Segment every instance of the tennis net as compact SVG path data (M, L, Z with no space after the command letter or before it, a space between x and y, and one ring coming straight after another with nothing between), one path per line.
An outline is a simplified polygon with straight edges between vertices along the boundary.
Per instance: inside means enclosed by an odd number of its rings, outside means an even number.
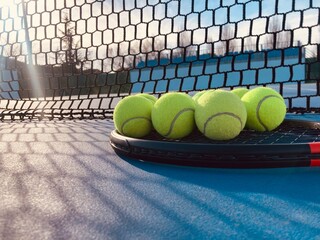
M177 91L186 92L192 95L198 91L219 88L231 89L239 87L253 88L257 86L268 86L274 88L284 96L289 113L320 112L320 2L316 0L303 1L285 0L222 0L218 1L200 0L125 0L121 1L99 0L48 1L44 0L16 0L9 3L0 3L0 119L22 119L107 118L112 117L113 110L119 100L128 95L144 92L158 96L169 91Z

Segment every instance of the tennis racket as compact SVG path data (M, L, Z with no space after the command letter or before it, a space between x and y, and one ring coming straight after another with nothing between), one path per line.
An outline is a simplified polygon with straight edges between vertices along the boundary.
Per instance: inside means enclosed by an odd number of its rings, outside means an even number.
M259 132L248 130L244 130L237 138L227 141L213 141L206 138L199 132L195 131L189 136L180 140L174 140L166 139L154 132L148 136L142 139L132 138L121 135L115 129L110 136L110 143L117 154L143 161L184 166L222 168L265 168L288 167L320 167L320 122L291 119L286 119L277 129L271 132Z

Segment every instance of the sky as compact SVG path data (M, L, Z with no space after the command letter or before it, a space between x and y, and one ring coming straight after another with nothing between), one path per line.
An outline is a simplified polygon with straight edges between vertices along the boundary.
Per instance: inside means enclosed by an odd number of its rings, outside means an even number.
M140 43L153 39L157 42L159 50L163 47L160 43L166 41L168 48L176 48L178 41L178 32L185 31L184 35L192 39L187 44L200 45L198 51L206 51L209 42L213 41L219 43L221 31L228 32L226 24L232 29L237 28L235 44L241 44L241 38L245 38L249 44L250 34L260 37L259 43L263 44L266 39L265 31L268 17L272 15L279 14L278 18L281 22L285 18L285 29L293 32L294 41L301 41L303 45L309 44L309 29L300 27L311 27L311 43L319 43L320 39L319 32L319 15L320 1L292 0L222 0L218 1L200 0L125 0L121 1L109 0L79 0L69 1L53 0L49 1L43 0L25 0L27 7L28 34L32 43L33 57L40 64L51 64L55 62L52 52L61 48L61 39L56 37L58 29L64 29L65 25L60 19L65 14L69 15L76 30L75 39L80 41L80 48L84 52L88 50L93 61L97 64L104 64L108 49L115 49L109 54L126 56L130 54L130 45L134 51L133 46L137 47ZM24 28L22 6L21 0L0 1L0 31L1 51L0 55L11 50L12 46L22 46L21 52L26 55L27 49L25 42L26 36Z

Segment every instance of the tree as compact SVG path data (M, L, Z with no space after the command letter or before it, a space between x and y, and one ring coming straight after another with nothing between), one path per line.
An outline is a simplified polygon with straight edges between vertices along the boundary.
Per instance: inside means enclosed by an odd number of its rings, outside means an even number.
M66 13L65 13L62 18L62 22L64 22L64 29L58 29L61 36L62 48L63 49L58 49L59 53L58 54L58 60L60 64L62 64L64 71L71 72L73 73L78 71L78 68L82 68L86 61L87 60L85 55L79 51L80 44L78 43L81 41L76 41L75 34L75 27L70 19L68 14Z
M20 57L23 53L22 54L23 49L22 47L22 43L16 42L14 41L16 40L10 40L8 36L7 34L7 37L0 36L0 55L7 57L16 59Z
M269 17L268 26L268 33L269 33L266 37L266 39L265 44L267 49L279 49L289 47L291 46L291 37L292 39L291 32L283 30L282 19L278 16L274 16L270 18Z
M257 37L250 36L245 38L244 37L243 44L243 50L246 51L256 51L257 49Z
M235 29L234 25L230 24L224 24L226 25L221 25L218 30L220 34L220 38L215 42L213 42L213 38L212 36L208 36L208 42L211 42L210 46L207 47L209 52L213 55L217 55L221 56L225 55L229 53L232 53L238 50L240 43L241 45L241 40L235 38Z
M234 26L230 24L226 24L221 27L221 38L222 42L221 43L224 49L224 51L226 54L234 52L237 50L237 46L235 38L235 28Z
M142 56L145 60L149 60L154 59L157 57L157 53L154 50L154 46L153 39L151 38L146 38L141 41L141 48L140 48Z
M191 36L191 32L189 31L187 31L183 30L185 31L180 31L177 36L178 38L178 43L177 48L174 49L173 53L173 57L184 57L189 56L196 53L193 52L194 50L191 45L192 41ZM181 27L180 28L181 30Z
M128 70L132 68L133 68L134 60L134 56L132 55L136 55L137 49L132 49L132 47L129 43L123 42L119 44L112 44L108 45L107 50L107 54L105 63L105 67L106 71L112 71L116 72Z

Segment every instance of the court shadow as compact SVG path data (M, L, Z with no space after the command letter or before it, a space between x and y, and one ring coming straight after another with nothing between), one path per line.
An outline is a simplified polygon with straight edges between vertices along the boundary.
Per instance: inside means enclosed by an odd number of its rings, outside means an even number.
M115 155L108 142L108 136L113 127L113 123L107 120L91 121L25 122L3 123L0 127L0 176L3 183L0 187L1 196L0 211L0 239L146 239L181 238L204 236L199 226L195 225L182 215L180 211L156 194L162 191L153 192L151 188L167 190L171 196L171 190L162 184L158 185L157 180L150 174L121 160Z
M319 217L319 188L317 184L309 184L319 182L319 169L275 169L253 170L189 168L147 163L119 157L110 146L108 136L114 128L112 121L106 120L89 120L83 121L33 122L3 123L0 127L0 175L2 183L0 187L1 198L0 207L0 239L167 239L258 238L263 235L268 238L285 238L289 232L297 234L303 232L305 237L310 239L320 230Z
M179 181L195 184L203 187L231 192L252 192L268 194L275 194L296 199L307 201L320 201L320 195L314 193L320 193L320 186L314 183L320 182L320 168L301 167L293 168L276 168L254 169L234 169L214 168L188 167L154 163L142 161L123 156L119 156L124 160L136 167L144 170L145 171L157 174Z
M287 233L294 234L305 234L305 230L310 238L317 236L320 231L320 224L316 223L320 215L320 186L316 183L320 181L320 168L292 168L270 169L215 169L173 166L169 165L164 165L138 161L126 157L122 157L123 160L144 171L161 176L158 180L158 184L180 196L184 203L185 211L188 212L190 208L197 208L203 215L202 220L209 219L213 216L218 218L223 223L226 230L222 235L232 233L232 229L236 229L239 238L249 238L254 239L263 236L271 239L283 236Z

